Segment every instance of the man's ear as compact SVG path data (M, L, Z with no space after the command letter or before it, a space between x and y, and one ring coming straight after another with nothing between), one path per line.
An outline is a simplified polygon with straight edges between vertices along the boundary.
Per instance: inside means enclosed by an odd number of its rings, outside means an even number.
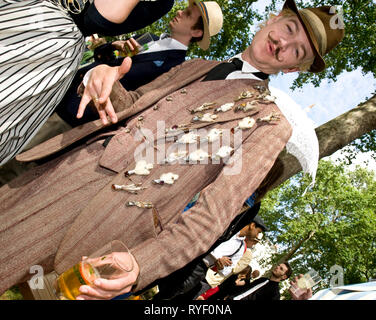
M284 73L299 72L300 70L300 68L298 67L292 67L294 68L282 69L283 74Z
M191 29L191 37L195 38L202 37L203 35L203 30L199 29Z

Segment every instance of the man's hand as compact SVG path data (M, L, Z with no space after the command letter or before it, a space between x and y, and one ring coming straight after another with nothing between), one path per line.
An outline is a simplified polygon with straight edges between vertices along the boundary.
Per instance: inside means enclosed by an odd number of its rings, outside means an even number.
M116 41L112 42L112 47L117 50L124 53L126 55L130 52L134 51L139 45L138 44L134 38L130 38L130 39L123 41Z
M236 286L244 286L246 284L246 280L245 277L240 277L236 279L235 282Z
M131 253L128 258L133 260L133 269L120 278L108 280L108 279L99 278L94 281L94 285L90 286L86 285L80 286L79 290L82 294L77 297L77 300L108 300L120 295L131 291L132 287L136 282L139 274L139 266Z
M100 119L104 125L108 124L107 114L110 118L112 123L116 123L118 119L109 97L114 83L123 77L130 69L133 61L129 58L125 58L122 64L117 67L112 67L105 65L99 65L93 69L88 82L85 88L77 113L77 118L81 118L88 103L93 100L94 104L98 111Z
M222 257L216 260L215 264L218 270L222 270L225 266L230 266L232 265L232 261L231 258L225 256L223 257Z
M290 281L290 285L289 291L291 295L293 300L307 300L312 297L312 289L310 288L306 289L302 289L298 287L297 283L298 279L302 278L303 276L303 274L298 275L300 276L294 278L294 281Z
M108 43L107 42L105 38L100 38L92 36L91 35L91 39L90 43L91 42L89 46L88 47L89 50L93 50L101 45L106 44L104 43Z
M116 40L118 41L113 41L111 44L114 49L120 51L124 51L124 47L125 41L123 40Z

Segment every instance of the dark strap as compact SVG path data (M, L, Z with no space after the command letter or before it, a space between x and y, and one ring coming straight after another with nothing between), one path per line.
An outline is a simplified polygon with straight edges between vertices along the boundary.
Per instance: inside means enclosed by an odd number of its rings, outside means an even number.
M269 75L262 72L254 72L253 74L258 78L264 80L268 79Z
M228 75L233 72L238 70L242 70L243 63L240 59L236 58L235 58L230 62L224 62L218 65L211 70L209 72L205 78L204 77L203 81L220 80L225 80ZM269 75L262 72L253 72L253 75L260 79L264 80L268 79Z
M230 258L234 256L238 251L239 253L239 251L241 248L243 244L243 241L241 241L240 245L236 251L232 254L228 256Z
M237 70L241 70L243 65L242 61L236 58L235 58L230 62L224 62L218 65L211 70L209 72L203 81L219 80L223 80L226 79L227 75Z

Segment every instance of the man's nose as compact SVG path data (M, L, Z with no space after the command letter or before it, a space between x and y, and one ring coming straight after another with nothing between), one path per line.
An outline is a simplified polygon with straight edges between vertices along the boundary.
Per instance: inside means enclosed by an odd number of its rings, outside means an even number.
M289 39L285 38L286 37L281 37L279 40L279 46L281 51L285 51L289 45Z
M289 37L281 37L279 40L279 44L281 51L285 51L290 47L294 46L296 41L293 38Z

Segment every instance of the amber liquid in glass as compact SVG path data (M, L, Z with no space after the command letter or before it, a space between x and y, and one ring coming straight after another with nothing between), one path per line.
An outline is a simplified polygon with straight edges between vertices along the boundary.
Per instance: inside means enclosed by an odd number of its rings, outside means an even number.
M140 52L138 47L137 47L133 50L132 51L127 48L127 51L126 56L128 57L132 57L136 55Z
M58 289L58 293L64 297L70 300L75 300L81 293L78 288L82 285L89 285L93 283L96 278L99 278L99 275L96 269L90 264L86 262L81 261L69 269L59 276L57 280Z

